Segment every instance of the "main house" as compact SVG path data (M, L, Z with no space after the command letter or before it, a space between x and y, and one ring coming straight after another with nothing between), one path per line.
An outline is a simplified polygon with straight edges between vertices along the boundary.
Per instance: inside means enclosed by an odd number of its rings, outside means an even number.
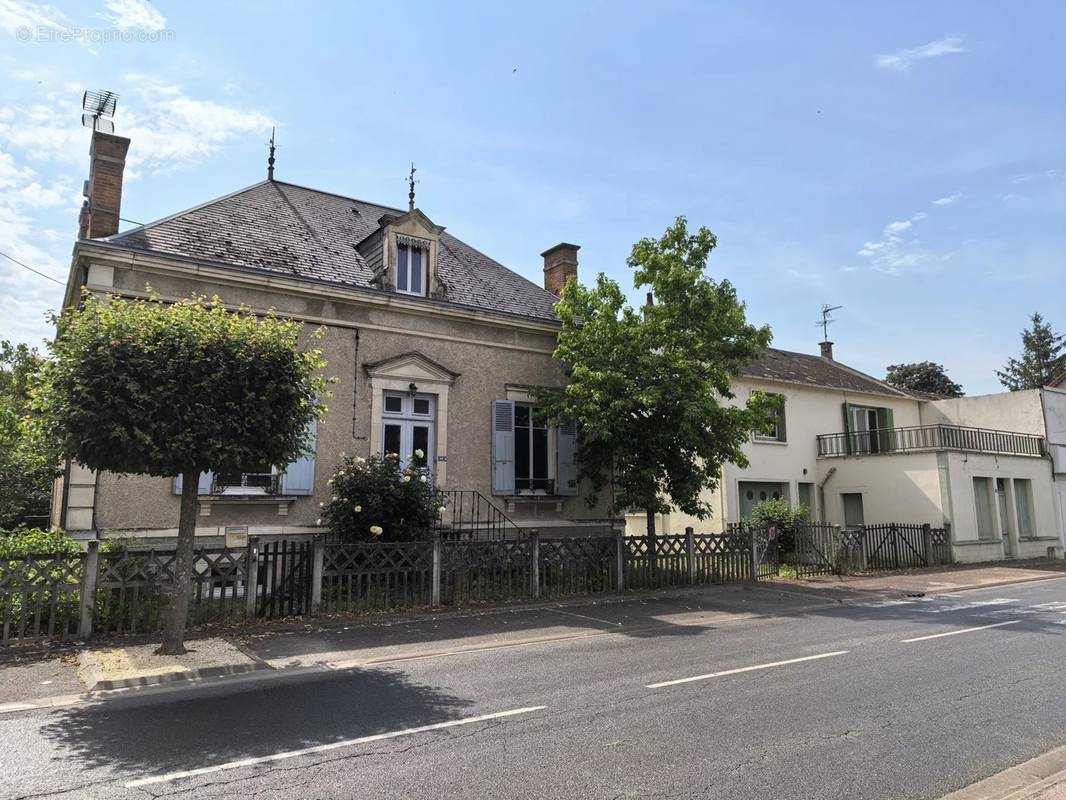
M279 314L325 330L320 346L336 383L326 416L316 427L315 454L280 469L239 475L201 475L198 535L219 535L236 525L253 535L297 535L317 532L320 502L329 497L327 481L345 453L365 456L393 451L408 459L417 448L424 451L440 488L468 493L455 501L497 508L509 525L583 531L610 530L604 509L589 508L579 490L574 459L576 430L545 428L529 397L530 386L559 384L564 373L552 356L558 325L552 308L565 281L577 273L577 245L562 243L543 251L543 287L534 284L455 237L413 204L401 210L269 179L150 224L118 233L123 166L130 140L96 131L92 140L86 198L63 306L76 305L80 289L130 298L217 296L225 306ZM53 522L85 536L114 529L144 536L175 535L180 481L94 472L71 463L53 498Z
M336 384L328 413L315 430L315 453L284 467L237 475L201 474L198 536L221 536L231 528L266 537L318 533L319 504L330 496L326 482L344 454L427 453L438 485L461 502L489 509L514 530L533 527L549 532L607 533L615 525L602 507L588 507L574 461L576 430L546 428L529 396L530 386L560 384L564 373L553 357L558 324L552 308L563 285L578 272L577 245L562 243L543 251L543 287L534 284L446 232L411 201L405 211L274 180L269 179L169 217L119 234L122 175L129 140L95 131L90 152L90 179L63 306L74 305L81 290L132 298L218 296L225 306L277 313L326 330L320 345ZM886 521L949 523L958 560L1040 555L1061 544L1066 505L1066 390L938 401L902 391L835 361L829 342L818 356L770 349L734 383L736 403L758 390L783 396L775 427L747 445L748 467L725 466L718 490L706 497L715 513L707 522L667 514L658 529L678 532L688 525L709 531L746 518L756 503L774 497L807 505L815 518L844 526ZM70 463L53 494L53 522L88 537L113 529L152 538L175 535L180 481L100 473Z

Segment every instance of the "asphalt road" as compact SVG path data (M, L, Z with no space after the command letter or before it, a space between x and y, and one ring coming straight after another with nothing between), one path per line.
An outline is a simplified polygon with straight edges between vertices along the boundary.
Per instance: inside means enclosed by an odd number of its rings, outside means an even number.
M339 671L113 699L100 704L0 716L4 769L0 797L141 797L418 798L464 797L697 798L934 798L1066 743L1066 578L907 602L792 610L779 598L781 614L729 624L669 625L583 638L396 662L381 668Z

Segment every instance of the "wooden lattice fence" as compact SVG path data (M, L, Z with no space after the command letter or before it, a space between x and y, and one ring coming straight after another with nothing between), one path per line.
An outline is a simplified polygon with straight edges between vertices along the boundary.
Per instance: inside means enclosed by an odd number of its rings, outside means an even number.
M45 639L62 639L78 634L80 618L81 586L86 554L53 554L33 554L0 560L0 643L21 642Z
M429 542L366 542L341 545L326 545L323 550L321 609L327 612L376 610L428 606L432 601L433 543Z

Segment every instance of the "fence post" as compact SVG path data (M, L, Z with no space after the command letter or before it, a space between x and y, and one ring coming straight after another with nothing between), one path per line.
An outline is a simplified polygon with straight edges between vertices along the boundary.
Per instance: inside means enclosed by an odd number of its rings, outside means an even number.
M431 605L435 607L441 605L441 537L439 532L434 534L432 545L431 595Z
M758 543L758 527L752 524L749 529L748 543L750 548L749 557L750 580L754 582L758 580L758 568L759 564Z
M316 534L312 541L312 574L311 597L311 607L312 613L318 613L322 603L322 591L324 564L324 542L321 536Z
M83 563L83 571L80 590L80 616L78 634L79 638L86 639L92 634L93 615L99 560L99 539L88 542L86 557Z
M257 614L258 581L259 573L259 540L255 536L248 540L246 551L245 594L245 614L247 618L254 619Z
M899 539L899 531L898 524L893 522L890 525L892 539L893 567L897 569L901 567L901 551Z
M868 567L867 554L867 543L868 537L866 525L864 523L860 528L860 572L866 572Z
M622 593L625 589L625 579L624 575L625 561L625 535L624 531L620 531L615 534L616 542L616 590Z
M695 549L694 546L694 528L690 526L685 527L685 542L687 567L688 583L693 585L696 581Z
M923 546L925 566L933 566L933 543L931 529L931 524L925 522L922 526Z
M540 540L539 531L532 529L529 533L529 537L531 553L531 593L533 598L539 598L540 594L540 578L539 574L540 558Z

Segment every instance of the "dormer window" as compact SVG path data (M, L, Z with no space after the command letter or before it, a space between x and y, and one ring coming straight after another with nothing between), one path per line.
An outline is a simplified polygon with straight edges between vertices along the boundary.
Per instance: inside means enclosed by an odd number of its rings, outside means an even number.
M397 235L397 247L396 276L395 285L398 292L422 296L426 295L427 277L427 268L429 260L430 243L406 236Z

